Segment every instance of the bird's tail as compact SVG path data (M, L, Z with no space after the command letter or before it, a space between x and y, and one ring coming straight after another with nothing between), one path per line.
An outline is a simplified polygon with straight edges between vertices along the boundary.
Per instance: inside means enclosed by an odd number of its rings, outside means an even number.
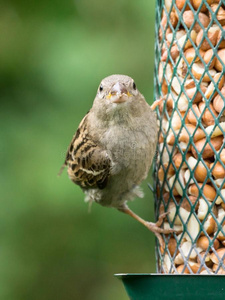
M64 169L66 166L65 162L61 167L57 175L60 176L64 170Z

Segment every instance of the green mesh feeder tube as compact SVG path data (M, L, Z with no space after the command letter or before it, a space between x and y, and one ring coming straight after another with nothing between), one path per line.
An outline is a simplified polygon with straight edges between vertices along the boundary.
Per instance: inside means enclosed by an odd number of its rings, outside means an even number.
M173 228L175 232L169 235L162 235L165 245L161 247L156 239L157 274L116 274L122 280L130 299L136 300L147 299L158 300L179 299L186 300L225 299L225 168L225 81L224 77L225 63L225 0L157 0L156 11L155 72L154 80L155 92L155 100L163 99L157 109L159 128L158 142L156 159L154 165L154 187L156 220L163 213L168 212L162 226L166 228Z
M156 162L154 168L155 209L157 218L162 212L169 212L162 226L173 228L176 232L167 236L163 235L165 247L156 246L157 266L158 273L169 274L225 274L225 143L224 139L225 127L225 84L224 80L225 60L225 1L211 0L196 1L192 0L158 0L156 10L155 79L155 99L164 98L163 103L158 107L159 137Z

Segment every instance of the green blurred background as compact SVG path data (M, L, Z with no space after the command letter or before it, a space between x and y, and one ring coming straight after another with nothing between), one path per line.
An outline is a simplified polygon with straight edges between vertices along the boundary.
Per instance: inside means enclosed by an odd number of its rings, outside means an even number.
M63 162L67 147L81 119L91 106L98 86L101 79L113 73L127 74L134 78L140 91L144 94L150 104L153 100L154 30L154 1L146 0L116 0L112 1L100 0L38 0L8 0L0 4L0 86L1 90L0 129L1 170L0 175L1 194L0 227L0 299L7 300L66 300L79 299L103 300L128 299L121 283L112 276L115 272L155 272L154 247L154 237L152 233L127 216L114 210L94 204L90 215L81 190L68 179L66 172L58 179L57 174ZM142 183L146 193L145 198L132 202L130 207L146 219L153 220L153 196L146 183Z

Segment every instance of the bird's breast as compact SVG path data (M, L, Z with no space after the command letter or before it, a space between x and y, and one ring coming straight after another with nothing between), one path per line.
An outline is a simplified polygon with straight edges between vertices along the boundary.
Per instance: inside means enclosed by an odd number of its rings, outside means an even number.
M155 150L156 142L156 133L154 137L151 133L151 130L149 131L142 127L133 128L129 128L126 126L114 126L109 129L102 137L102 143L106 146L106 150L108 151L114 165L112 172L116 174L120 172L125 176L125 175L133 177L137 181L139 177L141 181L150 167Z
M110 158L112 163L112 167L107 185L104 189L100 190L98 189L94 190L95 195L94 200L104 206L108 206L119 207L125 201L133 199L137 195L132 191L147 177L155 152L157 137L157 127L155 114L151 111L146 109L146 112L138 118L130 118L128 122L121 120L114 120L111 124L97 120L91 122L92 126L91 131L94 140L100 144Z

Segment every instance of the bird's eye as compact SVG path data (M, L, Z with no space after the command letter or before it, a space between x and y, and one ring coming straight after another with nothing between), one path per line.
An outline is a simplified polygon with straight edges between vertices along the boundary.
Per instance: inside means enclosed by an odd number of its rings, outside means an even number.
M103 91L103 87L104 86L100 85L99 90L101 93Z
M136 85L134 81L133 84L133 89L136 90Z

